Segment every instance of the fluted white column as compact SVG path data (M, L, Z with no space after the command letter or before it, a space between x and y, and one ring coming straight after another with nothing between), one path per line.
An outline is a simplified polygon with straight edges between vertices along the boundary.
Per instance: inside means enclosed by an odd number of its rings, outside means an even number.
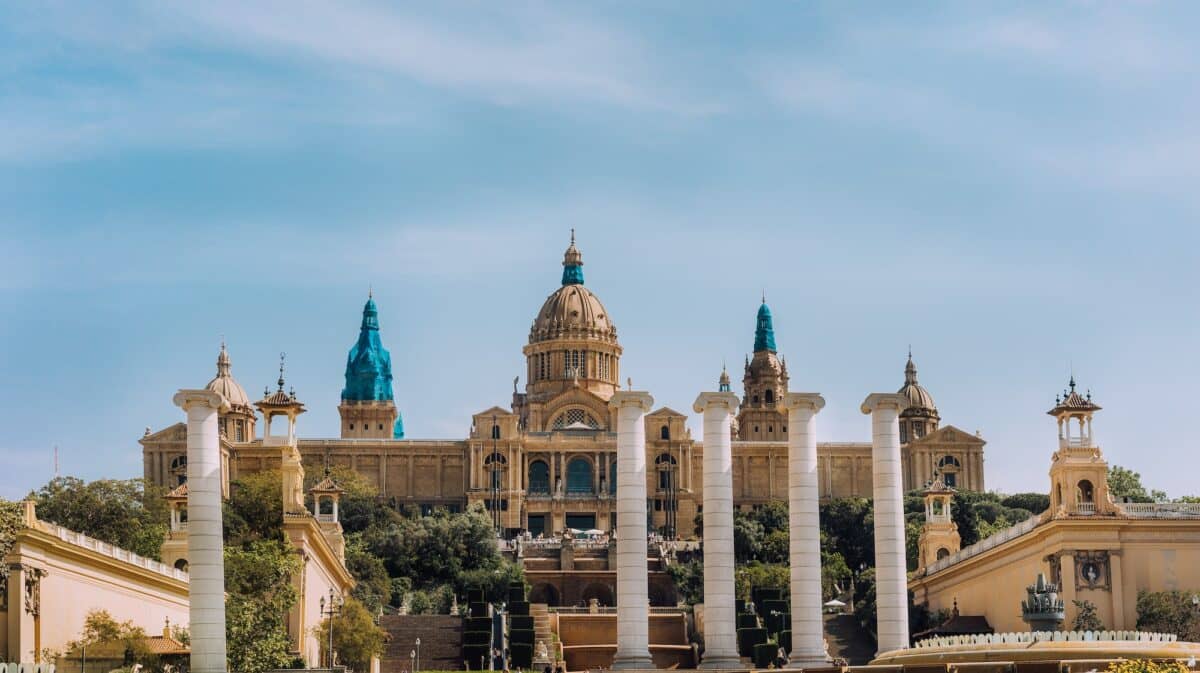
M617 648L612 667L616 669L653 669L649 648L648 621L647 506L645 427L645 414L652 407L653 399L648 393L639 391L618 391L610 400L609 405L617 410L617 448L616 503L617 519L616 542L617 586Z
M221 470L218 423L218 412L229 409L228 402L219 394L206 390L180 390L174 397L174 403L184 409L187 415L188 558L189 582L189 629L191 646L190 669L193 673L224 673L227 669L221 497Z
M729 669L741 667L736 640L734 565L733 504L731 439L731 422L738 405L738 396L728 392L700 393L693 407L697 413L703 413L703 542L704 564L704 636L705 648L701 668Z
M788 410L789 442L788 470L791 615L791 653L788 663L793 667L811 667L828 662L823 636L817 449L815 431L815 416L825 405L824 399L817 393L789 393L783 398L781 406Z
M907 407L907 399L901 395L889 393L876 393L868 396L861 405L863 414L870 414L872 418L873 492L877 620L877 640L880 653L909 647L909 638L907 603L906 552L903 507L902 472L898 420L899 413Z

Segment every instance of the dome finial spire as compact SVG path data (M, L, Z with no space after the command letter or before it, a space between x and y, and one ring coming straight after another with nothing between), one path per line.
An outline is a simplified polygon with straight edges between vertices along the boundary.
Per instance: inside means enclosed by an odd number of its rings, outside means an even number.
M569 247L565 250L563 262L562 285L584 285L584 280L582 268L583 265L582 256L575 244L575 231L572 227Z
M765 290L763 296L763 302L760 306L757 315L754 349L755 353L766 351L776 352L776 346L773 327L773 321L771 312L765 301Z
M369 282L368 291L368 297L369 299L373 299L373 284Z
M279 378L277 381L278 389L281 393L283 391L285 382L284 377L284 369L286 354L285 352L281 352L280 355Z

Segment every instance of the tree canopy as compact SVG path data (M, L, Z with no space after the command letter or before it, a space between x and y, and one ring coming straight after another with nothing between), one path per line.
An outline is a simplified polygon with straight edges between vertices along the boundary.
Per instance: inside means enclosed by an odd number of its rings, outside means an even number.
M169 514L163 496L166 492L160 488L146 485L142 479L115 480L103 479L89 482L73 477L58 477L50 481L34 494L38 518L54 523L152 559L160 559L160 549L168 528Z

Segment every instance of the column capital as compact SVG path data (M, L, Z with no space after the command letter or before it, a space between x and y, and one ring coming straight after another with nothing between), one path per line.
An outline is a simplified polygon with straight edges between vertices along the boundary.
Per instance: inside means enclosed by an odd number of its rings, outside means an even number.
M647 391L617 391L609 401L609 407L613 408L630 407L628 406L637 407L644 412L648 412L651 408L654 402L653 398Z
M701 413L711 407L723 406L727 408L731 414L736 412L740 402L738 396L731 392L704 392L699 395L694 403L693 408L696 413Z
M787 393L780 401L778 406L784 410L803 409L809 408L815 413L820 412L825 405L825 399L818 393Z
M869 415L878 409L885 408L895 409L897 412L905 410L909 406L907 397L897 393L873 393L868 395L861 405L861 410L863 414Z
M220 412L226 412L231 408L228 402L221 394L205 389L181 389L173 396L173 403L186 411L193 406L205 406L210 407Z

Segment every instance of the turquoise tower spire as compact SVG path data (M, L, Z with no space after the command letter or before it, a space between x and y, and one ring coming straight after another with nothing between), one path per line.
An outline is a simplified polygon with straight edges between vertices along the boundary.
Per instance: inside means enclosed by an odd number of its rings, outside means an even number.
M776 346L771 312L765 301L765 294L762 303L758 309L757 318L754 347L754 352L767 351L776 352Z
M583 263L581 254L575 246L575 232L572 227L570 244L564 255L562 281L562 285L584 285L584 279L582 267Z
M382 345L379 332L378 310L370 292L368 299L364 307L359 339L349 352L345 373L345 385L341 396L343 400L354 401L393 401L392 376L390 353Z

